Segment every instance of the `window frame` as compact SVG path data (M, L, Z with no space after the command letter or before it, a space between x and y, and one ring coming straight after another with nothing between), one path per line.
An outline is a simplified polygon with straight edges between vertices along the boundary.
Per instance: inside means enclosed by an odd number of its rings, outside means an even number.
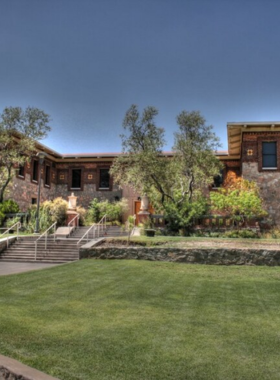
M40 171L39 165L40 167L39 161L38 159L34 159L33 157L32 161L31 170L31 182L35 184L38 184L39 180L39 169ZM38 179L34 179L34 178L35 162L37 167L36 173L37 171L37 176L36 178Z
M106 166L108 167L99 167L98 170L98 179L97 177L98 182L97 183L98 187L98 191L111 191L112 187L112 185L111 176L109 172L110 168L110 167ZM107 187L100 187L101 176L101 172L102 170L106 170L108 171L109 179L109 186Z
M84 181L83 182L83 177L84 171L82 167L71 167L69 168L68 181L68 190L71 191L83 191ZM80 187L72 187L73 181L73 171L75 170L80 170L81 175L80 180Z
M26 167L25 162L23 165L19 165L18 167L17 178L22 179L20 180L25 180L26 171ZM24 174L20 174L20 169L22 169L23 173Z
M280 157L278 150L280 146L280 137L272 136L269 136L265 137L259 137L258 140L258 168L259 172L271 172L280 171ZM265 142L269 143L271 142L276 143L276 166L274 167L264 167L263 164L263 143L265 143Z
M262 170L276 170L277 168L277 141L263 141L262 144ZM273 144L274 146L275 153L264 153L264 144ZM267 156L271 156L274 158L275 162L276 165L272 166L264 166L265 164L264 165L265 158L269 157Z
M44 169L44 187L49 188L51 187L51 164L49 162L45 162ZM48 167L48 171L47 169Z

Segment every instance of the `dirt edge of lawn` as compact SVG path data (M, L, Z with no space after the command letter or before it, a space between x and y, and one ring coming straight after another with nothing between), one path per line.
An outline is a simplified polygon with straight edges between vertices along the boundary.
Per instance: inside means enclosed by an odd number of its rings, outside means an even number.
M131 242L128 246L123 240L115 239L106 239L97 246L80 249L80 258L109 259L128 259L158 261L165 261L183 263L208 264L213 265L255 265L280 266L280 245L269 245L257 246L253 243L250 247L234 246L224 244L220 246L216 244L211 245L207 242L201 246L201 244L194 244L189 246L185 244L174 244L170 246L159 245L147 246Z

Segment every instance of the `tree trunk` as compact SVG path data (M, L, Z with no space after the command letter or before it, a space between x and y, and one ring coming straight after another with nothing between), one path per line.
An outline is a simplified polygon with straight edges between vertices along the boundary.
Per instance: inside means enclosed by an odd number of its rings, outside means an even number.
M4 198L4 194L7 187L12 177L11 175L12 169L11 165L10 167L7 168L8 174L6 181L4 183L0 189L0 203L3 203Z

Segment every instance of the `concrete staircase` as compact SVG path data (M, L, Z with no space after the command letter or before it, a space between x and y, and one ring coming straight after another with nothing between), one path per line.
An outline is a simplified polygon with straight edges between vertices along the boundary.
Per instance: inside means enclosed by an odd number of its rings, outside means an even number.
M66 239L53 241L53 237L48 237L47 249L45 249L45 242L42 238L37 244L37 255L36 260L37 262L54 263L62 263L74 261L79 260L79 248L76 241ZM26 262L35 261L35 240L39 237L35 236L28 237L21 237L7 249L0 253L0 260L5 261L11 261Z
M54 241L53 235L49 235L47 239L47 249L45 249L45 239L43 238L38 241L37 246L36 262L55 263L64 263L79 260L79 249L81 246L94 238L91 232L88 240L85 239L77 245L77 243L90 227L79 227L74 230L69 237L59 237ZM9 248L0 253L0 261L27 262L35 261L35 242L38 238L38 236L23 236L9 246ZM102 233L100 230L100 237L110 237L127 236L127 232L125 232L118 226L108 226L106 230Z
M107 226L105 231L104 229L103 233L100 229L100 237L112 237L127 236L127 232L122 230L121 227L117 226ZM75 231L71 233L70 238L71 239L75 239L79 240L86 232L89 228L88 226L86 227L79 227L74 230ZM94 236L92 230L89 234L89 238L90 240L94 238Z

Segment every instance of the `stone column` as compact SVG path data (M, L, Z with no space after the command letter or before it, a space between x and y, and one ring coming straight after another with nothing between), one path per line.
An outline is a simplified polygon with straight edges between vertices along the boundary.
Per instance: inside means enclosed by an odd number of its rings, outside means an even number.
M145 193L141 198L141 205L140 210L138 214L138 217L139 223L142 223L149 218L150 212L148 211L149 207L149 200L147 195Z

